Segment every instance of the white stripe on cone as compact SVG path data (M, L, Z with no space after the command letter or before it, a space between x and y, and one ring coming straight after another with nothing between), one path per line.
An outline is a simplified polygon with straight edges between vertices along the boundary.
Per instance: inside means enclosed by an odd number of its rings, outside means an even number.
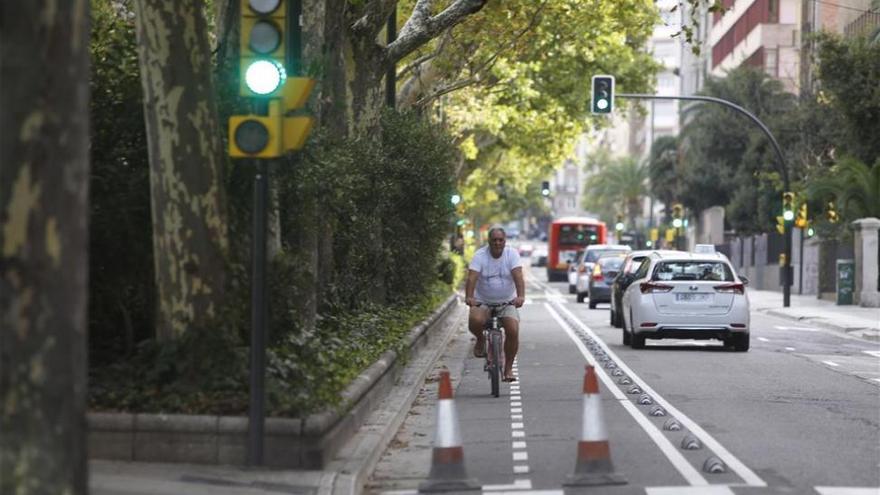
M435 447L445 448L448 447L458 447L462 446L461 434L459 430L457 414L453 399L442 399L438 401L438 419L436 424L435 439Z
M581 441L608 441L608 435L604 424L600 399L599 394L584 394L583 399L582 432Z

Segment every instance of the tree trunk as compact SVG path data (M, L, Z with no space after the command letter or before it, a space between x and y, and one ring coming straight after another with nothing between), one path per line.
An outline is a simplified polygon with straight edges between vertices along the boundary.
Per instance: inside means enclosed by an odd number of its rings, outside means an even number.
M159 0L136 0L139 53L149 151L156 281L158 297L157 337L163 340L179 337L190 325L202 326L215 317L225 294L225 259L228 247L223 177L225 158L212 81L212 69L203 2L196 0L182 0L170 3Z
M86 433L87 349L89 122L89 3L35 1L3 2L0 14L0 79L5 83L0 96L0 264L0 401L4 406L0 424L0 492L22 494L64 493L76 495L88 493Z

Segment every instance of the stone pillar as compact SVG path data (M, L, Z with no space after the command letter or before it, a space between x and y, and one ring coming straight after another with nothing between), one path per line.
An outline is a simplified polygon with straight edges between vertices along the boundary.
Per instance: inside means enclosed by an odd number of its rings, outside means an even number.
M855 251L856 255L857 283L857 294L859 298L859 304L864 307L880 307L880 291L878 291L878 269L878 250L880 246L878 242L878 230L880 230L880 219L872 217L855 220L852 224L857 231Z

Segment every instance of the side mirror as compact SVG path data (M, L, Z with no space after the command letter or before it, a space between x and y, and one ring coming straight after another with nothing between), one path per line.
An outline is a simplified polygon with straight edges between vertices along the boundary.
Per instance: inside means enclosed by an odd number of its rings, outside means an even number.
M739 275L740 280L741 280L744 285L749 285L749 280L746 276L742 275Z

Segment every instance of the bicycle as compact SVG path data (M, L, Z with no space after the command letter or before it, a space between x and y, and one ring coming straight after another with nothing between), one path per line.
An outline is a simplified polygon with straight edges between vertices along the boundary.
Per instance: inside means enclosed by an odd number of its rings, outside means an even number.
M484 341L484 347L483 352L485 359L484 371L488 372L491 385L491 395L498 398L500 394L500 383L505 364L504 349L504 334L503 327L500 320L500 313L503 308L512 304L512 301L503 303L480 303L490 309L490 317L486 322L483 329Z

